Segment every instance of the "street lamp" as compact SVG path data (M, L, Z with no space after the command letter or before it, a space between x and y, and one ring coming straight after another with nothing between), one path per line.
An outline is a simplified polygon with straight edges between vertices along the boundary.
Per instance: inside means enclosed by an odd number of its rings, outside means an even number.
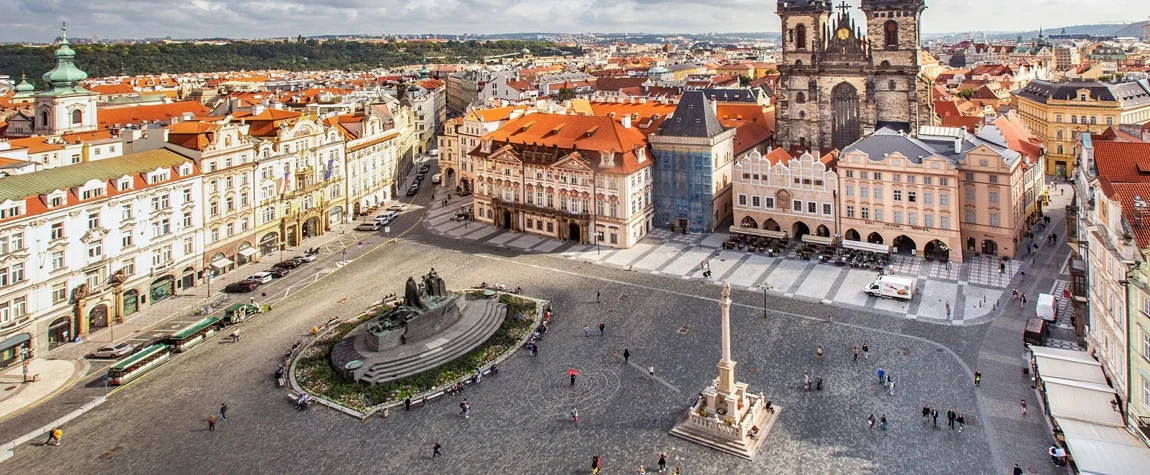
M26 345L21 348L23 373L23 377L22 382L27 383L28 381L28 372L30 364L29 358L30 352L30 348Z
M599 244L601 240L602 240L604 236L604 232L596 232L595 235L596 251L598 256L600 253L600 249Z
M763 283L758 286L763 290L763 318L766 319L767 317L767 290L771 287L767 284Z

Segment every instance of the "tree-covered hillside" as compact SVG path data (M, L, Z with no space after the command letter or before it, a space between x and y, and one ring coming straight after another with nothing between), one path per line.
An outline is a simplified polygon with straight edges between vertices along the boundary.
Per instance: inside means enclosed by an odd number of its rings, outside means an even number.
M440 43L409 42L384 44L340 41L324 41L307 40L288 42L238 42L221 45L183 43L81 44L71 46L77 51L77 65L92 77L123 74L127 75L272 69L299 70L363 70L417 63L425 56L432 62L480 61L484 57L518 52L526 47L537 55L561 54L572 50L549 42L506 40L482 42L474 41L452 41ZM18 77L22 73L37 79L54 65L54 47L40 48L15 45L0 45L0 73Z

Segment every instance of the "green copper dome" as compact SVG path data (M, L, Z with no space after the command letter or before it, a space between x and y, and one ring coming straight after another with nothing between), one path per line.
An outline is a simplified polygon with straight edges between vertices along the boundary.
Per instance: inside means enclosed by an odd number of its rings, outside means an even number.
M75 51L70 48L70 44L66 34L66 26L62 26L62 34L60 40L59 47L55 53L56 59L56 66L42 76L43 81L51 83L53 90L66 89L82 89L79 83L89 77L85 72L77 68L74 63Z
M22 74L21 78L21 82L15 87L15 91L17 92L17 96L26 95L30 95L30 93L34 91L35 87L31 84L27 82L26 76Z

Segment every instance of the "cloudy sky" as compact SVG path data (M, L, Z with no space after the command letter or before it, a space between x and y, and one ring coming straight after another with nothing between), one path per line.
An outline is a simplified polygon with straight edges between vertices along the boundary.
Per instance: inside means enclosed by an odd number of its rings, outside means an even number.
M716 32L779 31L774 0L266 0L138 0L128 2L105 0L0 0L0 10L6 14L0 24L0 41L50 41L57 36L60 21L68 21L70 36L109 38L171 37L176 38L213 37L248 38L296 35L418 33L600 32ZM1107 21L1143 21L1150 12L1141 0L929 0L923 18L925 32L1028 30ZM859 0L848 0L857 7Z

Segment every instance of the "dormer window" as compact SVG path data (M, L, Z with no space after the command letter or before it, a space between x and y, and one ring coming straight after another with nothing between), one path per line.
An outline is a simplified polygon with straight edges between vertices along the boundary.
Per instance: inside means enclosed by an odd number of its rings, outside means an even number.
M164 171L165 172L160 172L152 174L149 178L149 183L154 184L169 180L170 178L170 172Z
M23 214L23 208L22 204L17 203L11 205L0 208L0 219L5 219L17 216ZM15 249L21 249L23 245L21 245Z
M126 191L130 190L131 186L131 178L124 178L119 181L116 188L120 191Z
M637 161L641 163L645 161L646 157L645 156L645 148L638 148L636 151L636 155Z
M104 195L104 188L94 188L92 189L82 191L82 199L85 200L96 198Z
M184 176L187 176L192 174L192 168L190 165L186 164L181 166L179 173Z
M600 166L607 168L614 167L615 151L609 151L601 153L601 161Z

